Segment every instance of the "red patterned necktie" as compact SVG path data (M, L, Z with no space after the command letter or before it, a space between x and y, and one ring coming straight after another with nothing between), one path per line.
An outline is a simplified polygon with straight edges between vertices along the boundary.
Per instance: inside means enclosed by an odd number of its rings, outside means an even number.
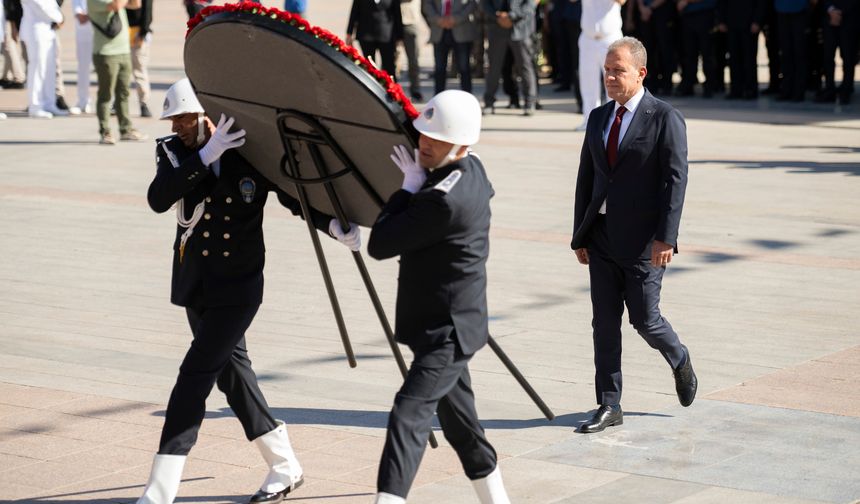
M620 106L616 112L614 120L610 129L606 147L608 164L611 169L614 165L617 159L620 130L623 116L627 110L624 106Z
M443 0L444 8L443 16L447 17L451 15L451 4L452 0Z

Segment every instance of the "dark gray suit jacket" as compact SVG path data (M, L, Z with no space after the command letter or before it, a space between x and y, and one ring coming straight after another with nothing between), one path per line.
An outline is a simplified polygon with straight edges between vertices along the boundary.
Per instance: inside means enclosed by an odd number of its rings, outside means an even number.
M685 123L681 114L669 104L654 97L646 90L644 95L619 146L615 167L609 167L603 140L603 133L613 113L615 102L611 101L591 112L582 149L576 188L572 249L587 247L588 233L603 201L607 201L606 221L613 255L618 259L649 258L654 239L673 245L677 253L677 240L687 181L687 144Z

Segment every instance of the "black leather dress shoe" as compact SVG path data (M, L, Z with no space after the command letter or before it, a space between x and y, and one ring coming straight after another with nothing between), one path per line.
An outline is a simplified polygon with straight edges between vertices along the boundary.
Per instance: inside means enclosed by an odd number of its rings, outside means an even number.
M594 433L602 431L607 427L609 427L623 424L623 413L620 406L615 406L601 405L590 420L581 425L578 432L583 433Z
M674 370L674 375L676 387L676 391L680 404L685 407L690 406L694 400L697 390L697 378L692 367L689 350L684 346L686 354L686 358L684 363Z
M260 490L251 497L248 504L265 503L280 503L286 498L287 494L301 486L303 483L303 478L301 478L290 486L279 492L269 493Z

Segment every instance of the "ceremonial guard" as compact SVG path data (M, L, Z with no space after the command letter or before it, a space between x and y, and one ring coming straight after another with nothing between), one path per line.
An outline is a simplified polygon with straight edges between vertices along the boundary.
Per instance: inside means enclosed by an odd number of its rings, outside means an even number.
M300 204L257 172L235 149L244 143L244 130L229 132L234 120L222 117L217 126L206 116L188 79L183 79L168 89L161 118L171 120L173 135L159 140L156 151L157 173L148 190L148 202L154 211L161 213L176 205L178 223L174 248L171 302L185 308L193 336L193 341L180 367L176 383L169 399L158 452L154 460L149 481L138 503L171 503L176 496L187 454L195 443L205 412L205 400L216 383L243 426L247 439L255 443L269 466L269 474L251 502L278 502L303 482L303 473L291 446L285 423L274 419L259 387L247 353L245 335L262 301L263 287L264 247L262 225L264 207L269 191L275 191L281 203L297 216L300 212ZM322 213L312 212L311 217L316 228L329 231L340 241L356 251L360 245L359 229L355 226L345 235L335 221Z
M398 342L408 345L415 355L404 384L396 395L390 415L377 481L376 503L403 503L411 487L431 431L433 416L436 411L445 436L457 453L483 504L509 503L495 454L478 420L467 362L488 341L485 265L489 254L490 199L494 193L481 162L468 148L479 140L482 108L475 97L461 90L448 90L434 96L413 124L421 135L414 156L403 146L396 146L392 159L404 174L403 187L391 196L373 227L367 250L376 260L400 256L395 335Z

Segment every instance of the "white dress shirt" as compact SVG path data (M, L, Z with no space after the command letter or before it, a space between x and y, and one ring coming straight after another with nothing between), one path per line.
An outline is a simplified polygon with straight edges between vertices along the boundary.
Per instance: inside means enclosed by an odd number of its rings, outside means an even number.
M644 86L639 91L626 102L623 106L627 110L622 117L621 125L619 130L618 145L620 145L628 129L634 115L644 95ZM608 122L603 131L603 142L606 148L611 128L618 110L622 105L615 101L615 106ZM606 201L605 199L599 210L599 214L606 214Z

